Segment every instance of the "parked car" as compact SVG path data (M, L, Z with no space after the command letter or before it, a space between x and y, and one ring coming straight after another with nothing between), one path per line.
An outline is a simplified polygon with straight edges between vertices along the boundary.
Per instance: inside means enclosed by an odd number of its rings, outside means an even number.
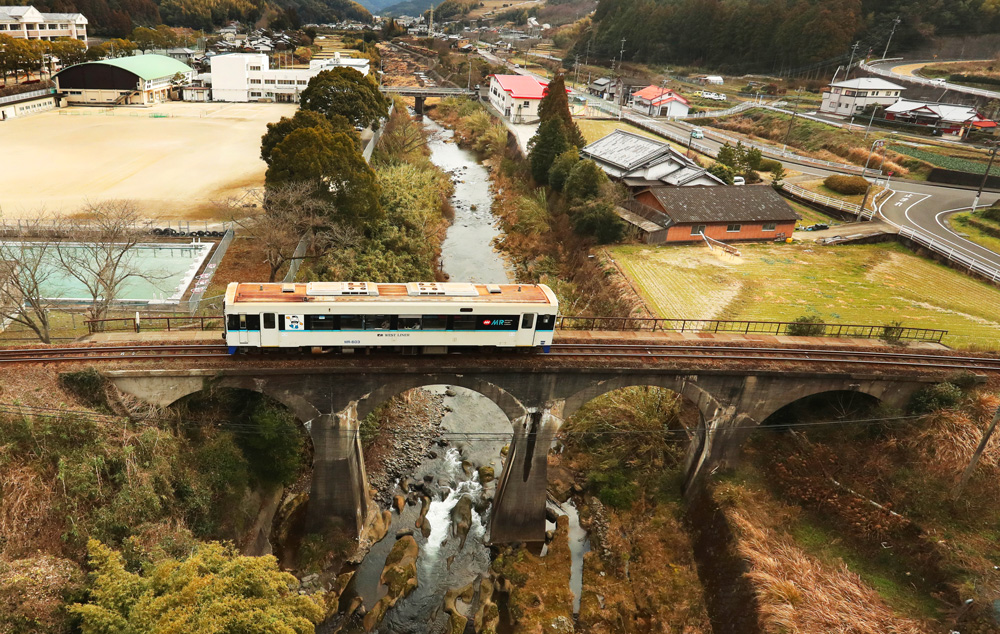
M735 178L734 176L734 181L733 185L736 186L742 186L746 184L745 181L744 177L740 176L736 176Z
M946 80L947 79L938 77L939 78L934 78L930 80L931 83L940 84L942 84L946 82Z
M698 128L694 128L690 134L691 138L696 139L704 139L704 132Z

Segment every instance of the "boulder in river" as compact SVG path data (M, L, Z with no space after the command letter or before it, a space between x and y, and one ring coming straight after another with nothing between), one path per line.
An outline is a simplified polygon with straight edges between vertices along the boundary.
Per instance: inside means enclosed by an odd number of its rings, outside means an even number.
M363 620L364 629L368 632L372 631L382 619L387 611L400 599L411 593L418 585L416 562L419 550L416 542L412 535L407 535L397 540L387 558L380 580L387 588L387 593L365 616Z
M403 495L396 495L393 499L393 507L401 514L406 504L406 500Z
M466 495L461 498L452 510L451 514L453 525L453 534L460 536L461 540L460 549L464 548L465 542L469 531L471 527L473 502L471 496Z
M495 469L491 466L482 466L478 468L479 480L481 484L486 484L493 481L495 478Z

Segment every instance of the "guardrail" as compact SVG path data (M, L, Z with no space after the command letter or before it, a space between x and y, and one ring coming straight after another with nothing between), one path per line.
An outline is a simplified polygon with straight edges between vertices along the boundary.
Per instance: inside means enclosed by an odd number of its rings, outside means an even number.
M803 324L791 322L694 319L648 318L586 317L558 316L555 328L565 330L609 330L731 333L750 334L789 335L789 329L804 328ZM944 330L875 325L820 323L808 325L811 336L839 337L876 339L888 337L904 340L923 341L940 343L948 331Z
M804 199L828 207L856 215L860 215L861 209L860 205L820 194L811 191L793 184L787 183L782 183L782 189L795 197Z
M48 88L46 89L42 89L0 97L0 105L9 103L13 103L34 98L55 94L56 90L53 88Z
M870 63L863 63L859 66L866 71L883 77L887 77L928 86L945 88L957 92L994 99L1000 99L1000 92L970 87L959 84L944 82L935 82L930 79L913 75L904 75L876 67L871 64L888 61L897 61L903 58L889 58L891 59L875 60Z
M686 115L680 116L668 117L672 120L683 120L696 118L713 117L722 117L727 116L748 110L755 107L763 107L763 104L751 101L748 101L724 110L717 110L694 113L690 113Z
M1000 282L1000 270L979 260L967 253L963 253L960 249L947 242L916 230L910 227L899 227L899 235L924 246L944 257L948 260L966 267L969 271L977 273L995 283Z
M113 331L130 331L138 333L147 330L207 330L206 324L210 325L212 330L222 330L223 315L205 316L144 317L137 315L135 317L88 320L84 321L90 333Z

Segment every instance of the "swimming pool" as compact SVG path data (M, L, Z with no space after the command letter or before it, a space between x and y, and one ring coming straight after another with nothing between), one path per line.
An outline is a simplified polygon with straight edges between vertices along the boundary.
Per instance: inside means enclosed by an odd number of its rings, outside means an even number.
M215 242L193 242L189 244L152 243L139 244L131 248L125 257L126 264L136 270L139 274L124 280L115 301L133 304L178 304L214 246ZM42 260L42 266L51 267L51 272L42 285L42 293L47 299L69 302L87 302L91 300L89 292L83 284L65 271L53 252L48 253ZM26 250L38 247L29 242L6 242L3 248ZM62 244L61 249L74 249L74 244ZM80 244L78 248L85 256L87 248Z

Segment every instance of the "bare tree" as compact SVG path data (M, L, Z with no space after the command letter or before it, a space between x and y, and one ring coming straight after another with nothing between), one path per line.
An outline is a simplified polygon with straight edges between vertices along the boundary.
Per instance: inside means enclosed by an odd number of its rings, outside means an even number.
M307 182L290 182L254 192L255 204L245 197L238 202L226 201L221 204L230 209L232 219L255 244L262 254L269 267L269 282L275 282L279 271L285 264L294 260L319 257L331 248L356 244L362 238L356 230L334 223L330 219L336 215L336 206L316 195L316 186ZM246 215L241 211L243 207L258 207L263 207L263 213Z
M46 295L55 292L50 283L53 272L57 269L54 244L50 241L41 240L33 242L10 242L0 241L0 328L7 323L16 323L27 327L44 343L50 343L50 311L53 304ZM20 221L24 234L38 234L40 219Z
M88 224L81 226L64 221L63 232L68 239L54 244L55 253L63 272L83 286L86 290L89 302L88 315L93 320L105 319L113 302L117 299L127 281L133 278L152 279L156 275L148 271L141 271L135 264L135 247L146 237L146 231L139 226L140 215L131 201L113 200L87 206L83 212Z

